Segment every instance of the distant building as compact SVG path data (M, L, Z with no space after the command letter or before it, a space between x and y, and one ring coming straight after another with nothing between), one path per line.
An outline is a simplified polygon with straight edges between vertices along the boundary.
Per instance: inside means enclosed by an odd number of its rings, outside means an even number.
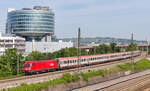
M20 10L10 9L8 9L8 13L6 27L6 34L14 34L18 36L24 37L26 40L31 42L33 40L40 42L49 42L54 41L51 39L54 39L55 40L53 36L54 34L54 29L55 25L54 18L54 12L48 7L36 6L32 8L34 9L28 8L24 8Z
M61 48L66 48L73 47L73 43L71 42L65 42L59 41L61 42L26 42L26 53L25 51L26 55L32 52L33 51L39 51L43 53L47 53L52 52L50 53L63 49Z
M5 52L6 49L11 48L17 48L18 50L18 52L23 53L25 52L25 39L24 38L9 36L2 36L1 32L0 35L0 55L4 54L2 53Z

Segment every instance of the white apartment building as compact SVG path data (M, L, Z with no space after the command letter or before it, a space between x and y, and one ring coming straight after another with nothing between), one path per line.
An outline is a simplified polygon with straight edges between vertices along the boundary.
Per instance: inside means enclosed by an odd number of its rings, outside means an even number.
M63 49L61 48L66 48L73 47L73 43L71 42L64 42L60 41L58 42L26 42L26 52L25 53L26 55L32 52L33 51L40 51L42 53L47 53L52 52L50 53Z
M5 52L6 49L11 48L17 48L18 50L18 52L23 53L25 52L25 39L20 37L15 36L17 37L9 36L2 36L1 32L0 35L0 55L4 54L2 53Z

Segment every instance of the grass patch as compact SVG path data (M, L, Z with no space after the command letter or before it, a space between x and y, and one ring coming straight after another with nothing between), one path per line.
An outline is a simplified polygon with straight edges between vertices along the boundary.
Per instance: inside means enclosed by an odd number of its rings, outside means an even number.
M33 91L48 87L48 86L62 83L67 82L71 82L79 80L79 76L77 75L71 75L70 73L66 73L62 75L62 77L54 79L55 80L52 80L40 83L34 84L23 84L25 83L21 84L21 86L15 88L11 88L5 91ZM2 90L0 91L4 91L6 90Z
M4 76L0 76L0 80L5 79L13 78L17 77L24 76L24 74L17 74L19 75L14 75Z
M134 63L134 69L137 70L143 70L149 68L150 68L150 61L148 59L144 58L145 59L142 59ZM129 63L127 63L119 65L117 66L122 70L132 70L132 67L133 63L131 62Z
M105 74L109 71L101 69L100 70L92 71L85 73L81 73L81 75L85 81L88 81L88 78L94 76L99 76L97 75L101 76L105 76L103 75Z
M149 68L150 68L150 61L148 59L144 58L145 59L142 59L139 61L135 63L135 69L138 70L143 70Z
M131 70L132 68L132 63L126 63L124 64L118 65L118 67L122 70Z

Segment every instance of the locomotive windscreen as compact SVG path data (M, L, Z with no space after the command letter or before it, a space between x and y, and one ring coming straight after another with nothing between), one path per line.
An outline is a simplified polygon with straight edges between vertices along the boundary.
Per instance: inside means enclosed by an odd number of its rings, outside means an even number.
M30 63L26 63L25 62L24 67L30 67Z

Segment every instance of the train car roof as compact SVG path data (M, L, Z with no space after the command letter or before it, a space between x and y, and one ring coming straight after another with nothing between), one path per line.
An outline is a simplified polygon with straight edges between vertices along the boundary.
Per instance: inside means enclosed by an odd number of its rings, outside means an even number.
M43 62L52 61L56 61L56 59L53 59L49 60L45 60L35 61L37 60L33 61L27 61L24 63L32 63Z
M95 57L99 56L103 56L112 55L118 54L129 53L131 52L121 52L117 53L110 53L104 54L92 55L84 56L80 56L80 58ZM62 60L68 60L77 59L79 57L76 56L74 57L67 57L57 58L61 61ZM134 52L136 52L135 50Z

